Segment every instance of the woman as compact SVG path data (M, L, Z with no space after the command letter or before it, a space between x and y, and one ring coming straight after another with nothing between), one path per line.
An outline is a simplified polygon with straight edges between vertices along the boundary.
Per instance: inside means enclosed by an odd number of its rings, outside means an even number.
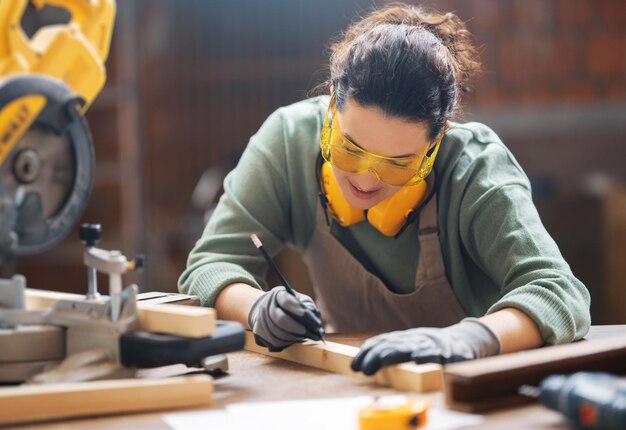
M418 362L453 362L576 340L586 335L590 324L588 292L572 272L541 223L531 199L530 183L517 162L491 129L479 123L451 123L467 84L480 68L467 30L458 17L404 5L393 5L374 12L354 24L331 49L329 95L310 99L276 110L252 138L236 169L225 179L225 192L203 235L189 257L188 266L178 282L182 292L198 295L205 306L215 306L221 319L237 320L252 328L258 343L276 351L304 338L321 339L320 326L332 331L376 331L384 333L367 340L351 364L354 370L372 374L385 365L412 360ZM264 260L249 240L254 232L272 254L287 243L302 253L313 281L316 299L300 294L297 299L280 286L263 292Z

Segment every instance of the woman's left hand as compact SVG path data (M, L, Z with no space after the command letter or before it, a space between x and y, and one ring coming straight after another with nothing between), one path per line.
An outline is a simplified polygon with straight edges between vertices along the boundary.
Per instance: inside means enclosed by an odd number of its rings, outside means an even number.
M361 371L367 375L371 375L384 366L410 361L421 363L431 362L438 363L450 363L496 355L500 353L500 343L497 337L486 325L476 318L466 318L457 324L444 328L418 328L391 332L372 337L365 342L351 363L352 370Z

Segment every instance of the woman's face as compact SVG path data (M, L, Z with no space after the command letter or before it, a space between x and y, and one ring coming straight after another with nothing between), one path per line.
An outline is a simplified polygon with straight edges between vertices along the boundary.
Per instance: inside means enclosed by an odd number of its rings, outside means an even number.
M423 156L429 147L428 132L427 126L423 123L410 122L396 117L389 117L376 107L365 107L348 98L342 110L337 112L340 131L344 136L363 149L374 154L390 157L404 157L417 154ZM355 173L350 173L333 166L333 170L343 195L351 206L363 210L370 209L396 192L402 187L389 185L379 180L373 172Z

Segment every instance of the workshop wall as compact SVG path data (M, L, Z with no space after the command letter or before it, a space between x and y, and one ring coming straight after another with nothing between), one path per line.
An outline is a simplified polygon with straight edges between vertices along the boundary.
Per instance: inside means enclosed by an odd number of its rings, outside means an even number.
M325 76L328 42L356 16L381 1L291 0L188 0L180 3L166 0L120 0L111 56L107 64L109 75L107 87L86 115L93 131L98 159L96 183L85 220L102 223L106 232L102 247L116 247L128 254L146 253L146 271L137 279L142 291L175 291L177 277L184 268L186 255L201 232L203 212L220 192L220 176L229 169L263 120L277 107L303 99ZM481 120L496 130L531 177L540 213L577 275L591 288L594 299L594 323L617 319L605 316L607 302L617 297L605 294L607 279L623 279L619 273L605 265L609 249L626 249L625 228L620 222L607 234L605 200L626 183L626 2L620 0L435 0L425 3L441 10L453 10L467 22L481 48L485 71L467 100L464 120ZM79 244L74 236L43 260L30 258L18 265L35 287L76 291L85 289ZM300 263L287 253L285 272L299 272ZM192 204L192 193L205 170L210 169L200 190ZM50 268L52 261L63 265L62 275Z

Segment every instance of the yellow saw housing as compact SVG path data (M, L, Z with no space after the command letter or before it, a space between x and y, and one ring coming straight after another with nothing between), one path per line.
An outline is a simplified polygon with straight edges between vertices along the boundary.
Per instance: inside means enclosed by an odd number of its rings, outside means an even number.
M21 19L28 2L27 0L0 0L0 29L5 29L0 35L0 78L16 74L41 74L60 80L73 92L85 100L83 113L101 90L106 80L104 63L108 57L116 6L114 0L31 0L39 10L47 4L67 9L71 14L71 21L65 25L47 26L36 32L32 39L28 38L21 27Z
M28 4L28 0L0 0L0 200L11 203L0 218L0 254L29 255L49 249L65 237L83 212L92 187L95 158L91 134L83 115L104 86L106 79L104 63L108 57L116 10L115 0L31 0L32 4L40 11L47 5L59 7L68 11L71 17L68 23L41 27L29 38L22 29L22 18Z

